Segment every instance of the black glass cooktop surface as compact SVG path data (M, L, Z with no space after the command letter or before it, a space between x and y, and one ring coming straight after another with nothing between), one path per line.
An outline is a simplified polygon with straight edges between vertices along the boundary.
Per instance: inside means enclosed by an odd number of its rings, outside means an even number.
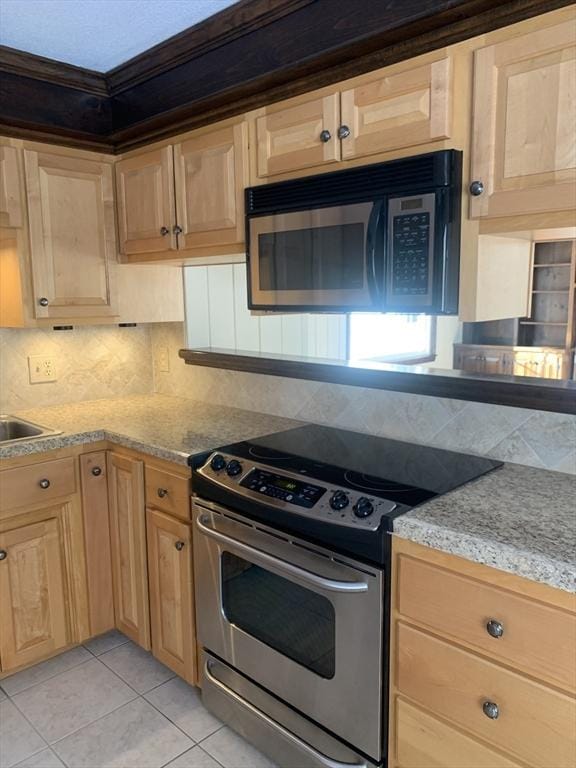
M298 428L224 446L220 451L273 467L279 472L285 470L301 474L312 480L321 481L360 491L412 507L451 490L502 465L500 461L349 431L315 425L307 425Z

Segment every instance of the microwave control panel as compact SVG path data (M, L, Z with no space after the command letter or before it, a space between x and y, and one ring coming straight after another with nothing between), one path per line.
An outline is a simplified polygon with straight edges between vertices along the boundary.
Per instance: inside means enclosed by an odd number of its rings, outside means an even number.
M416 308L430 303L432 296L432 287L434 252L434 216L435 194L425 194L424 195L389 199L388 204L388 253L386 283L387 306L410 304Z

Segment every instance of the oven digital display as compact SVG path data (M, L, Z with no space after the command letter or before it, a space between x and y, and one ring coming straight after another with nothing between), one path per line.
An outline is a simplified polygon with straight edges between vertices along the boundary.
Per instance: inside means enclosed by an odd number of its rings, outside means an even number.
M326 492L326 488L292 479L278 474L258 469L254 469L241 481L240 485L260 494L306 508L312 508Z

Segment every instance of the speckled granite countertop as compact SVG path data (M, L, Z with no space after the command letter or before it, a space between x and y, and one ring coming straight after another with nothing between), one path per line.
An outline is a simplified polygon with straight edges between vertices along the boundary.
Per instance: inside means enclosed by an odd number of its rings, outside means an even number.
M273 416L163 395L146 395L55 406L19 411L12 414L49 428L62 431L62 435L0 446L0 460L80 444L107 440L159 458L185 464L189 455L237 441L299 426L301 422Z
M411 511L395 521L395 535L450 553L576 593L576 476L514 464L505 464L502 468ZM72 445L108 440L159 458L185 464L189 455L237 441L299 426L303 422L163 395L148 395L25 410L13 414L48 427L63 431L61 435L0 447L0 459L47 451Z
M434 499L396 519L394 526L396 535L419 543L571 592L576 592L576 476L514 464L506 465L441 497Z

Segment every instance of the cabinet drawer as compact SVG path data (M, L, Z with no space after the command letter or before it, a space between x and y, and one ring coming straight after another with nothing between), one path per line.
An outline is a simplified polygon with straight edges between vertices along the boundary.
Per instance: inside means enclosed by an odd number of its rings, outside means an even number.
M398 606L402 615L426 625L444 637L467 643L497 661L501 661L568 690L576 690L576 615L437 567L402 555L399 560ZM498 622L504 631L500 638L489 635L487 625L490 620Z
M404 768L483 768L520 768L519 765L470 737L398 697L396 704L396 763Z
M451 722L536 768L573 768L576 751L576 703L573 698L490 662L484 659L399 622L397 626L397 687L399 692ZM483 711L484 702L493 702L499 707L498 719L490 719Z
M6 510L41 503L49 499L65 496L74 493L76 488L74 458L66 458L57 460L44 462L24 467L7 470L0 473L0 497L2 509Z
M162 470L146 466L145 473L146 497L146 505L163 511L186 520L190 520L190 482L187 478Z

